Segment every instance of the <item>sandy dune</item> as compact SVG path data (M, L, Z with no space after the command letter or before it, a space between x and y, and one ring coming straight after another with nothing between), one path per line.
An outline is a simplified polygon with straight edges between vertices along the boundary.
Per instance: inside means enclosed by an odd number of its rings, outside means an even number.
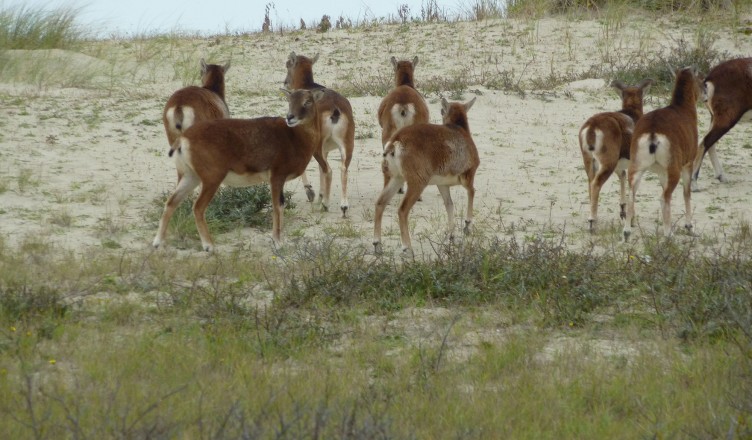
M284 234L289 237L339 234L370 247L374 203L382 186L380 131L375 114L382 96L354 96L351 91L358 85L378 84L391 76L390 56L421 59L415 75L418 88L426 94L433 122L440 122L439 92L450 100L478 99L468 116L482 162L476 178L476 222L490 233L557 234L564 230L570 243L587 243L587 186L576 137L579 127L592 113L619 109L619 96L601 80L583 75L609 56L626 59L651 48L668 47L682 37L693 43L700 29L717 37L714 47L734 55L752 54L752 40L721 23L714 28L669 17L662 23L638 16L616 19L585 19L499 20L468 23L397 25L319 33L311 31L152 42L94 42L85 54L55 51L45 64L44 55L15 54L34 63L40 76L24 71L25 80L6 71L0 79L0 231L13 246L35 237L48 237L63 247L82 252L102 245L132 249L149 247L157 226L143 219L156 197L174 188L175 174L161 122L162 106L172 92L183 85L177 66L196 66L201 56L214 63L233 59L227 82L227 101L235 118L284 114L287 104L279 91L285 74L284 62L291 50L304 55L322 54L314 69L316 81L349 94L356 118L356 148L350 174L350 216L343 220L335 206L339 200L339 154L329 156L335 169L331 212L325 213L307 203L300 179L288 183L286 189L295 191L296 211L286 213ZM692 195L695 231L709 237L751 219L752 159L749 126L739 125L718 144L719 153L731 182L725 185L713 180L710 162L705 160L700 183L704 191ZM412 212L414 246L418 252L428 239L439 239L446 218L438 190L429 187ZM655 233L659 222L658 183L653 178L643 184L637 201L638 235ZM613 178L603 188L600 215L602 232L595 239L615 242L619 239L617 179ZM248 228L215 237L219 252L236 247L270 248L270 232ZM399 252L395 199L385 213L385 251ZM526 91L525 95L478 85L492 76L505 77ZM460 224L465 203L465 191L456 186L452 192ZM667 96L650 93L644 111L665 105ZM684 210L679 190L674 194L673 219L679 222ZM461 96L449 89L457 79L470 80ZM706 110L699 109L701 137L707 129L710 117ZM90 79L76 69L51 66L86 66ZM318 169L312 161L309 176L317 183Z

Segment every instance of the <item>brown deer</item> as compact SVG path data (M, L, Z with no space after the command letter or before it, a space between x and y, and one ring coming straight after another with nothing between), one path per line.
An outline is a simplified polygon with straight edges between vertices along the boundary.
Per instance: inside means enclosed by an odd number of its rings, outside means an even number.
M407 182L407 190L398 211L402 247L405 254L412 254L412 248L408 226L408 214L427 185L437 185L445 206L448 217L447 235L452 238L454 226L454 208L450 193L450 186L461 184L466 190L468 201L464 232L469 234L473 218L474 178L480 162L477 150L471 135L467 118L467 112L475 102L475 98L466 103L449 103L442 98L443 125L429 124L414 124L397 131L387 143L383 153L387 171L392 178L382 191L376 203L375 210L374 245L376 254L381 252L381 226L384 209L403 183Z
M740 121L749 118L749 113L752 109L752 58L738 58L721 63L712 69L705 78L702 84L704 102L711 113L711 128L704 137L693 167L692 188L695 192L699 190L697 183L700 169L704 156L708 154L714 169L715 178L724 183L728 181L716 152L716 142Z
M347 194L348 169L351 162L354 148L355 124L351 105L348 100L338 93L314 82L312 67L318 59L318 53L312 59L292 52L286 61L287 75L283 84L288 88L293 89L322 90L324 94L317 104L319 115L322 121L322 131L320 151L324 161L320 166L320 199L324 210L328 210L332 178L332 171L328 164L327 158L330 151L338 149L341 156L341 177L342 195L340 203L340 209L345 218L349 205ZM315 195L304 171L302 178L309 201L313 201Z
M643 114L643 96L654 80L646 79L636 86L628 86L620 81L615 81L610 85L619 90L622 100L622 109L617 112L607 112L599 113L589 118L582 126L579 132L580 149L588 179L588 190L590 203L589 230L594 232L597 219L598 203L601 189L612 173L616 172L620 182L620 216L623 220L626 215L626 171L629 165L631 136L636 122Z
M663 190L661 200L663 227L665 236L670 235L672 227L670 207L672 194L681 179L684 191L685 211L685 228L691 231L691 177L693 164L698 150L698 136L696 103L700 92L699 81L694 68L684 68L677 73L670 104L666 107L649 112L637 121L632 138L630 152L631 161L628 172L628 176L631 190L623 232L625 241L629 240L635 209L635 197L643 175L648 169L656 173Z
M188 128L199 121L223 118L227 118L230 116L228 107L225 100L225 75L231 66L229 60L225 65L207 64L202 58L200 62L201 70L202 86L189 86L178 90L169 98L163 111L163 122L169 144L171 148L179 136Z
M286 117L264 117L252 119L218 119L198 122L186 130L178 139L170 155L174 157L180 178L175 191L167 201L153 245L158 248L165 240L168 223L177 206L200 184L200 193L193 206L196 225L204 251L212 252L214 245L203 214L222 183L231 186L250 186L265 182L270 182L273 211L272 239L278 243L281 238L283 207L284 203L283 186L285 182L301 175L313 156L320 163L324 163L319 151L321 132L321 122L316 101L322 98L325 92L301 90L291 92L283 90L288 96L288 112Z
M396 131L406 126L419 123L429 123L429 110L425 100L415 88L414 81L414 70L419 60L416 55L412 61L397 61L396 57L391 57L391 62L394 68L394 79L395 87L383 98L378 109L378 118L382 131L382 146L386 143ZM381 168L384 175L384 186L388 185L389 177L384 163Z

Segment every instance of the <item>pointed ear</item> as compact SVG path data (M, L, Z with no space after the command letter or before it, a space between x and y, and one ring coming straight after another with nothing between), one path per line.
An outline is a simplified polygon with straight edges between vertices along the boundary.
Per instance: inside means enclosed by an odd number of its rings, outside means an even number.
M610 85L611 85L611 87L615 88L621 91L622 91L628 86L622 82L618 80L614 80Z
M466 112L470 110L471 106L472 107L476 100L476 97L473 98L473 99L468 102L464 104L464 107Z
M448 109L449 105L448 101L444 98L443 97L441 98L442 114Z
M318 61L319 57L319 53L316 53L314 57L313 57L311 62L313 63L311 64L315 64Z
M396 57L392 56L391 59L390 58L392 64L395 69L397 68L397 61Z
M675 81L677 77L677 69L676 69L671 65L668 63L666 63L666 65L670 73L673 82L674 81Z
M200 59L200 63L201 73L202 75L206 73L208 68L204 58L202 58Z
M315 89L311 91L311 92L314 102L319 100L323 98L325 94L325 90L323 89Z
M288 58L288 62L289 60L292 64L293 63L295 62L297 57L294 51L293 51L289 54Z
M417 66L419 61L419 60L418 56L415 56L413 60L413 67Z
M226 73L230 68L231 64L231 60L227 60L229 61L222 67L223 72Z
M643 93L647 92L652 84L654 84L654 80L650 78L646 79L644 79L638 86L641 90L642 88Z

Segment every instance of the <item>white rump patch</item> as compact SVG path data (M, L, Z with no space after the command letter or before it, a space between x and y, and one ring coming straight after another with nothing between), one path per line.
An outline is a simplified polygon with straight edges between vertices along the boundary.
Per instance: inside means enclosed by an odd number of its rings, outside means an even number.
M668 167L671 158L670 147L670 143L668 139L665 135L659 133L655 133L656 153L650 153L650 134L646 133L640 136L637 143L637 155L632 159L636 162L638 170L645 170L655 164L659 165L664 168Z
M195 121L195 113L193 108L189 106L182 106L183 115L183 119L181 122L181 132L193 125ZM165 114L167 119L170 130L177 129L177 122L175 114L177 107L171 107L167 109Z
M595 137L594 151L590 151L587 141L587 135L589 130L593 129L592 126L585 126L580 132L580 141L582 152L589 155L592 157L602 151L603 147L603 131L597 128L594 129Z
M398 130L406 126L412 125L416 114L415 107L413 103L406 104L396 104L392 106L391 112L392 120ZM403 111L406 115L402 116Z
M404 146L400 141L395 141L391 144L394 150L394 154L387 154L385 158L388 168L390 172L393 176L403 176L402 163L402 157L404 153ZM391 143L387 142L385 149L389 147Z
M183 112L182 131L183 131L192 126L195 122L195 113L193 108L189 106L183 106L182 110Z

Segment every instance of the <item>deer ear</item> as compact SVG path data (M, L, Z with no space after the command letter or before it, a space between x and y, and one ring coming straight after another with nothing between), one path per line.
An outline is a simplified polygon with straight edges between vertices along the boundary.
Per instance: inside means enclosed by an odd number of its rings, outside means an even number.
M614 80L610 85L611 85L611 87L615 88L621 91L622 91L628 86L622 82L618 80Z
M319 100L323 98L325 94L326 93L324 89L315 89L311 91L311 92L314 102Z
M314 57L313 57L311 62L313 63L311 64L315 64L318 61L320 53L316 53Z
M472 107L476 100L475 96L473 99L468 102L464 104L464 107L466 112L470 110L471 106Z
M202 75L206 73L208 69L208 67L206 63L204 58L201 58L200 61L201 73Z
M231 64L231 60L227 60L229 61L222 67L224 73L226 73L230 68Z
M649 79L644 79L638 86L641 90L642 88L643 93L646 92L655 81L651 78L647 78Z
M448 101L444 98L443 97L441 98L442 114L448 109L449 105Z
M413 60L413 67L417 66L419 61L419 60L418 56L415 56Z
M390 58L392 64L395 69L397 68L397 61L396 57L392 56L391 59Z
M288 62L289 60L292 64L293 63L296 61L296 57L297 57L294 51L293 51L289 54L288 58Z

